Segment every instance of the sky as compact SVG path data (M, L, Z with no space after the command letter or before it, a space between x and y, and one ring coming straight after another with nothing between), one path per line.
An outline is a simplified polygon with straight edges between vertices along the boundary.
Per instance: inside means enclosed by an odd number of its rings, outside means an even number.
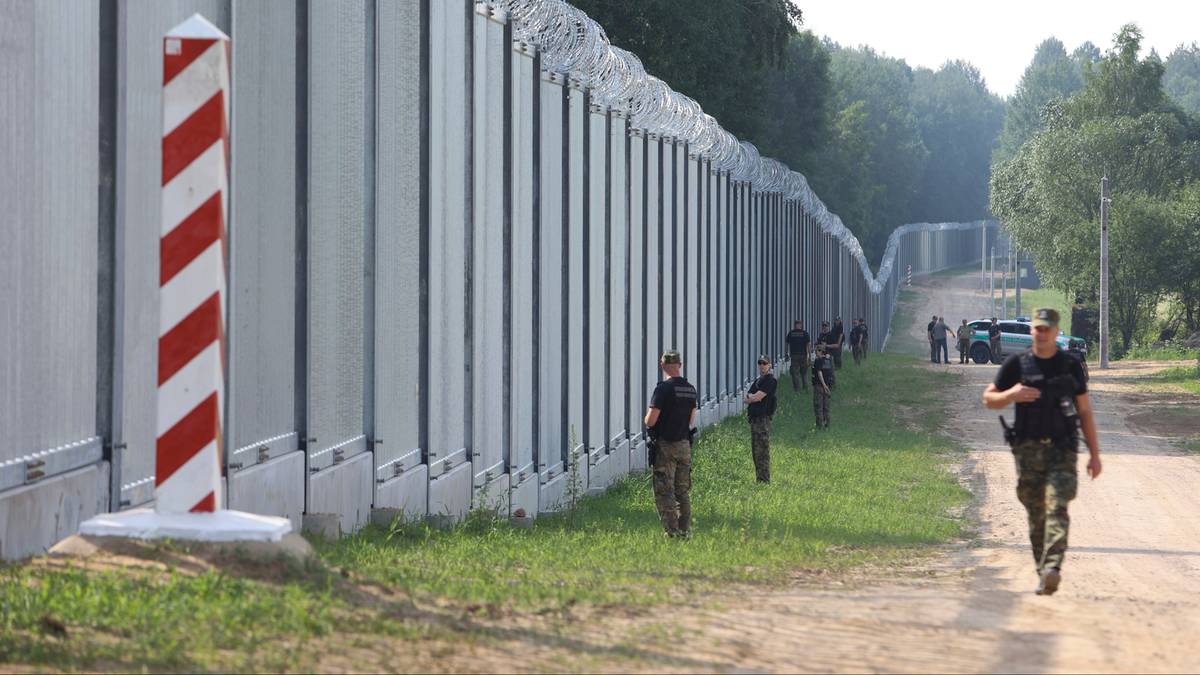
M868 45L892 57L903 58L911 67L923 66L935 69L947 60L964 59L979 68L991 91L1007 98L1013 93L1038 44L1052 35L1062 41L1069 52L1088 39L1105 52L1112 44L1113 37L1124 23L1135 23L1143 30L1143 53L1154 47L1164 59L1179 43L1200 42L1200 0L1090 0L1014 0L983 2L971 0L913 0L906 2L879 0L791 0L803 10L804 28L846 46Z

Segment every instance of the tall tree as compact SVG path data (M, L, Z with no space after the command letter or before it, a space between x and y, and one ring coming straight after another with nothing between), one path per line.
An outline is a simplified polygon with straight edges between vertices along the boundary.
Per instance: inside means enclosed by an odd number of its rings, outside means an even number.
M767 114L762 133L752 139L763 154L779 159L795 170L807 175L818 169L817 157L830 140L829 133L832 124L830 62L830 56L818 38L808 31L803 31L790 41L782 65L768 74L764 110Z
M1163 86L1169 97L1189 113L1200 116L1200 44L1194 42L1189 45L1179 45L1167 58L1164 64L1165 68L1163 80Z
M995 154L997 162L1011 158L1018 148L1040 128L1042 110L1051 101L1064 100L1082 87L1082 63L1090 61L1094 46L1078 48L1076 57L1068 56L1062 42L1052 36L1039 44L1030 65L1026 68L1014 94L1008 102L1003 127Z
M1194 236L1175 204L1186 187L1200 176L1200 133L1166 98L1161 86L1162 65L1154 56L1139 58L1141 35L1135 26L1127 26L1118 34L1113 48L1085 75L1086 86L1065 102L1049 104L1043 117L1046 125L1018 150L1012 159L997 165L992 175L991 209L1003 220L1019 246L1032 254L1044 281L1077 297L1095 299L1098 282L1096 255L1099 232L1098 184L1102 175L1108 174L1112 192L1110 266L1115 328L1121 333L1121 350L1127 349L1163 294L1176 292L1183 281L1177 261L1180 249L1171 243Z
M913 206L913 216L926 221L961 221L985 218L988 212L987 198L988 180L993 149L1004 118L1004 103L989 91L978 69L965 61L949 61L938 70L919 69L914 72L913 106L929 156Z
M787 0L710 0L684 4L676 0L571 0L574 4L603 26L611 42L638 55L648 72L667 82L672 88L693 98L728 131L741 138L755 138L764 130L767 116L761 103L767 87L766 80L769 71L783 61L789 40L797 33L802 19L801 10Z

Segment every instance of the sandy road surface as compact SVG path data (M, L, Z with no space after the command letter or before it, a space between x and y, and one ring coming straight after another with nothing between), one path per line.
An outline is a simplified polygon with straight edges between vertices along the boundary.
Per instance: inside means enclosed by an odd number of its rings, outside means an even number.
M1051 598L1032 594L1036 581L1026 533L1024 511L1015 498L1015 473L1009 448L1002 444L996 413L982 409L978 397L997 369L994 365L933 365L946 372L947 396L957 407L944 426L972 448L962 468L963 479L975 494L974 515L980 526L972 543L954 547L930 565L878 579L869 574L828 583L803 578L787 590L756 593L713 609L695 608L670 617L633 617L605 623L608 632L573 634L572 656L541 654L565 668L602 669L616 657L601 646L639 633L650 637L619 657L623 669L711 671L1056 672L1148 672L1200 670L1200 651L1195 642L1200 632L1200 457L1186 455L1161 437L1133 431L1125 420L1133 404L1123 391L1131 370L1093 371L1092 400L1097 413L1105 464L1102 478L1093 482L1082 474L1079 498L1072 504L1071 544L1059 593ZM975 290L977 275L922 280L913 328L895 346L906 351L923 350L925 322L935 313L953 320L983 316L989 303ZM544 663L536 648L512 659L514 667Z

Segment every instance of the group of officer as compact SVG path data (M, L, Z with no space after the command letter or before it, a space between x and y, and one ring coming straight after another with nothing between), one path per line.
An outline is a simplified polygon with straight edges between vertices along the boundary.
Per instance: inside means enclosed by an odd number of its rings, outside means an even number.
M653 481L656 507L666 534L671 537L690 537L691 446L697 432L695 425L698 403L697 391L681 374L683 363L679 351L670 350L661 354L660 365L665 377L655 388L644 421L647 431L649 458L653 468ZM796 392L812 383L814 418L818 429L830 427L829 402L835 382L835 369L841 369L841 352L846 340L842 319L838 316L832 324L823 321L815 347L801 320L785 335L785 344L790 357L792 382ZM763 353L757 360L758 375L748 388L743 401L751 431L752 454L757 482L770 483L770 455L769 451L771 420L776 410L778 382L772 372L772 358ZM854 320L849 339L855 363L860 364L866 357L869 335L865 319L858 318ZM811 361L812 375L809 379L810 346L814 355Z

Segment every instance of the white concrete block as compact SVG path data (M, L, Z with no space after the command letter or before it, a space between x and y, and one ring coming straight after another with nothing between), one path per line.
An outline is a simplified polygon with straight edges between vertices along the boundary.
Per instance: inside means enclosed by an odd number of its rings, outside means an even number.
M43 553L61 539L75 534L82 522L107 510L108 498L109 466L105 461L49 478L35 484L16 488L0 493L0 559L13 560Z
M289 518L294 532L301 530L305 502L304 485L305 458L303 451L294 451L232 474L228 478L228 508L237 511Z
M538 513L539 507L539 482L537 473L531 473L521 482L511 487L510 504L510 515L514 515L522 510L527 518L535 517Z
M382 483L376 484L376 493L374 505L376 509L393 509L401 512L406 523L422 519L426 514L429 485L427 465L418 465Z
M341 534L350 534L369 522L373 492L374 462L372 452L365 452L309 476L309 514L338 514Z
M472 487L471 463L465 462L429 482L429 517L439 517L454 523L461 520L471 507Z

